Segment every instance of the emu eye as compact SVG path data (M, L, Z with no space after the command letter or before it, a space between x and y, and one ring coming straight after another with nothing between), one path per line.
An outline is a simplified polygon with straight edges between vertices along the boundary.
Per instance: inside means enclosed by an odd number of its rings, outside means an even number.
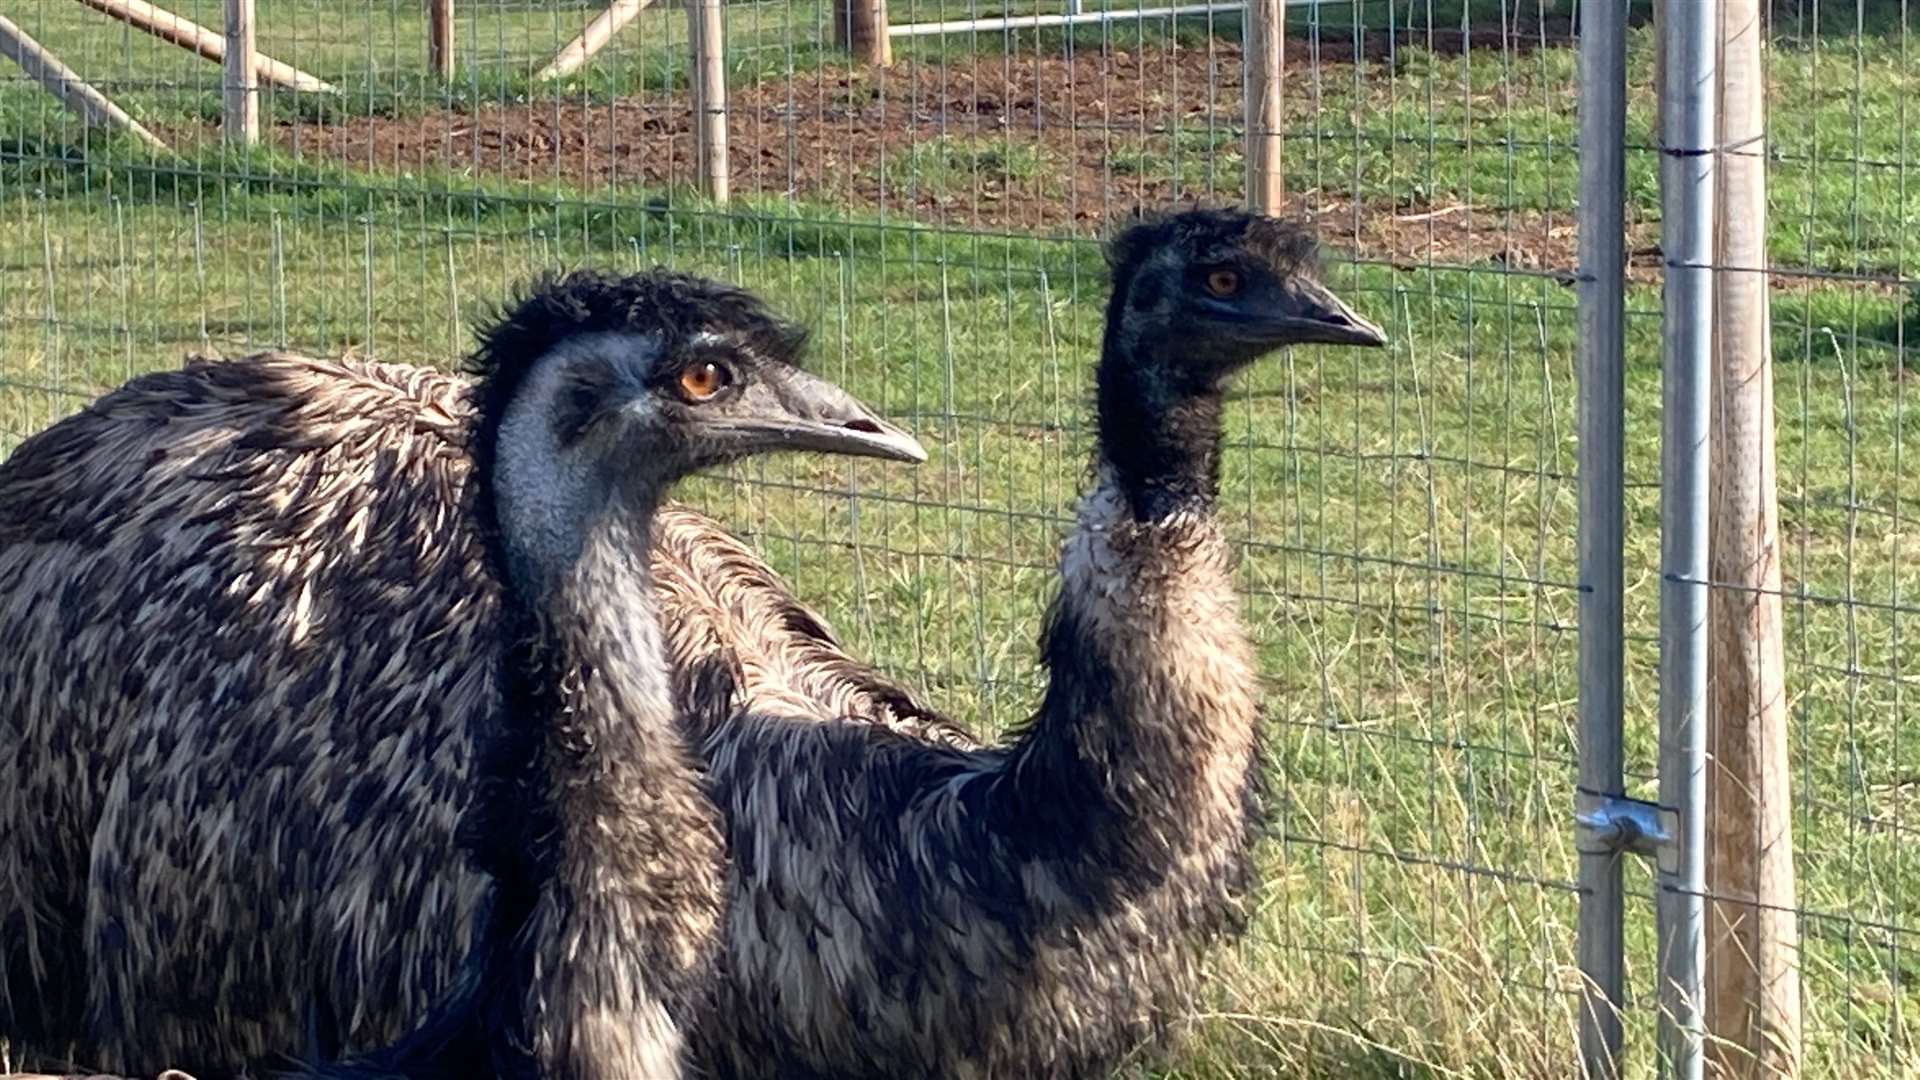
M732 372L724 365L711 361L692 364L680 374L679 384L682 395L691 403L700 403L711 399L733 382Z
M1206 280L1206 287L1215 297L1226 298L1235 295L1241 287L1241 277L1236 271L1226 268L1216 268L1208 273Z

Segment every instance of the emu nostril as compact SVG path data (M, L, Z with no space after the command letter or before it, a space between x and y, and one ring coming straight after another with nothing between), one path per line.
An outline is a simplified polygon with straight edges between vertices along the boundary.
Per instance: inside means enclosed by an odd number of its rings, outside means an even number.
M869 419L862 418L846 422L843 427L848 430L871 434L882 434L881 429L878 424Z
M1345 314L1329 312L1322 315L1319 320L1329 325L1346 327L1355 325Z

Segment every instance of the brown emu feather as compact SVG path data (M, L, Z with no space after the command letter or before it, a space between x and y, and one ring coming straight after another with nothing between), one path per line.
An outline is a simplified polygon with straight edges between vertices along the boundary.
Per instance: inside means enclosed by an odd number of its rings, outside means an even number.
M472 721L498 699L499 643L489 635L502 599L469 525L468 382L434 370L280 352L143 376L29 440L0 466L0 735L5 741L0 798L0 939L7 965L0 988L0 1033L59 1057L71 1041L89 1063L125 1070L188 1062L221 1070L304 1048L312 1012L328 1015L349 1048L390 1042L446 987L471 944L485 883L456 853L455 829L473 781ZM840 649L830 633L749 550L700 514L668 506L652 522L655 587L677 675L725 662L750 695L813 700L937 742L966 739ZM84 1008L103 1038L84 1038L77 1024Z

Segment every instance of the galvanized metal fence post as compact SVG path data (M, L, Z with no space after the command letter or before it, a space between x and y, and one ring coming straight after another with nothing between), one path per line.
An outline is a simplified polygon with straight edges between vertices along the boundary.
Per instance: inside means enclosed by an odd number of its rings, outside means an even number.
M1663 815L1674 823L1659 856L1658 929L1662 1053L1678 1080L1698 1080L1703 1074L1702 1008L1704 987L1706 736L1708 636L1709 432L1713 352L1717 6L1692 0L1665 0L1661 183L1663 250L1666 258L1663 300L1662 550L1661 554L1659 791Z
M1609 2L1584 6L1580 36L1578 267L1579 608L1578 675L1580 730L1579 773L1579 962L1586 982L1580 1025L1581 1053L1587 1076L1609 1080L1618 1075L1623 1032L1620 1014L1624 985L1623 903L1620 834L1609 826L1611 810L1623 797L1623 604L1625 183L1624 160L1626 90L1625 5Z

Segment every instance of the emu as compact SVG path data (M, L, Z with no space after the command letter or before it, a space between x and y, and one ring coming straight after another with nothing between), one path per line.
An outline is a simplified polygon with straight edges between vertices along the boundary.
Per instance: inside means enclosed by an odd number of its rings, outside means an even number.
M1162 1028L1192 991L1202 950L1237 927L1251 878L1247 845L1259 820L1252 668L1235 619L1224 545L1212 521L1224 386L1236 370L1290 341L1381 345L1383 336L1319 283L1311 234L1301 227L1236 213L1195 211L1141 222L1113 239L1107 337L1097 372L1098 480L1062 559L1063 584L1045 638L1052 683L1033 724L1005 747L985 747L840 650L832 635L753 554L693 513L663 508L655 522L653 566L686 729L708 762L733 861L719 998L692 1033L696 1062L721 1076L1097 1075ZM272 926L251 931L315 965L314 994L343 1046L379 1046L451 980L473 918L445 839L468 748L449 724L420 721L418 776L379 788L414 837L410 847L323 821L357 862L352 892L309 901L247 886L223 902L273 911ZM492 648L465 626L493 599L488 582L453 570L422 584L405 616L432 639ZM271 587L297 591L326 557L298 523L269 522L262 540L288 562ZM321 637L318 646L358 683L393 684L389 656ZM392 429L459 409L449 385L434 385L387 409L379 422ZM256 1046L285 1047L303 1039L297 1018L278 1012L246 1033ZM231 993L192 1015L205 1037L236 1040ZM331 714L282 712L250 712L238 722L261 729L343 723ZM209 955L203 930L150 946L186 956ZM271 842L279 825L240 818L232 828L249 843ZM246 567L233 545L207 545L206 563ZM461 459L408 462L458 483ZM375 575L387 558L361 549L340 557ZM698 675L729 668L731 689L717 689ZM312 932L302 920L314 905L332 916ZM345 463L374 460L374 436ZM215 981L240 982L251 975L227 965ZM322 761L308 775L322 785L331 773Z
M1204 947L1240 927L1251 880L1250 841L1261 820L1255 672L1231 587L1229 549L1215 521L1224 392L1230 377L1261 356L1292 342L1383 346L1384 335L1319 283L1312 234L1298 226L1239 213L1194 211L1138 222L1110 242L1111 292L1095 382L1097 434L1092 481L1060 559L1060 583L1041 637L1048 684L1033 719L1005 745L955 748L873 724L811 721L749 701L700 735L733 858L720 1003L695 1030L696 1060L727 1078L1101 1076L1163 1031L1194 991Z
M108 565L99 552L130 543L139 565L120 568L151 589L121 598L129 638L68 640L108 664L151 629L213 635L213 696L192 701L161 693L127 731L109 732L106 758L114 764L86 878L54 886L84 886L84 937L63 941L9 881L7 1033L52 1036L122 1071L176 1064L227 1071L293 1047L244 1041L297 1015L283 987L312 978L303 956L276 957L232 927L236 917L272 927L281 897L252 909L202 881L290 887L292 916L311 925L327 918L299 896L361 908L373 874L402 868L389 844L453 858L452 821L483 884L464 882L482 974L472 1026L450 1073L649 1079L676 1075L693 1007L707 998L724 887L720 824L679 733L647 564L650 519L672 481L705 465L787 447L923 461L919 445L841 391L792 365L803 337L744 291L661 271L622 279L584 273L543 281L481 336L470 417L419 407L417 372L276 358L141 378L24 445L0 470L0 576L12 618L59 607L65 588ZM273 618L248 611L272 592L272 523L292 521L344 558L344 574L309 573ZM200 515L150 519L138 485L106 485L71 503L55 497L96 455L131 455ZM448 695L420 717L366 697L336 665L363 646ZM447 637L404 617L413 585L473 585L479 622ZM425 827L391 796L423 781L475 785L480 795ZM253 704L338 716L320 730L236 729L232 718ZM394 636L366 642L329 638L344 613L400 617ZM6 865L34 877L67 866L10 830ZM209 574L197 557L215 537L258 560L231 578ZM472 757L435 776L433 745L472 724ZM196 925L230 956L169 953L180 930ZM87 986L84 1016L35 1010L34 990L51 985L53 1003L77 999ZM253 986L206 975L219 964L262 964ZM241 821L267 828L264 844L223 851ZM244 632L283 662L261 678ZM357 1001L354 987L308 1003L316 1014ZM352 552L378 548L385 565L368 579ZM63 778L24 774L8 778L51 794ZM355 864L355 838L389 858L378 866ZM44 933L74 967L45 967ZM448 882L437 866L416 875L430 894ZM464 477L419 465L471 459ZM263 993L261 1003L223 1008L234 991ZM433 522L391 544L384 529ZM50 724L58 707L28 691ZM8 668L8 682L36 678L31 668ZM234 1022L235 1037L211 1031L207 1021ZM345 484L322 494L299 480ZM133 679L167 679L150 665ZM8 713L32 726L35 709Z

